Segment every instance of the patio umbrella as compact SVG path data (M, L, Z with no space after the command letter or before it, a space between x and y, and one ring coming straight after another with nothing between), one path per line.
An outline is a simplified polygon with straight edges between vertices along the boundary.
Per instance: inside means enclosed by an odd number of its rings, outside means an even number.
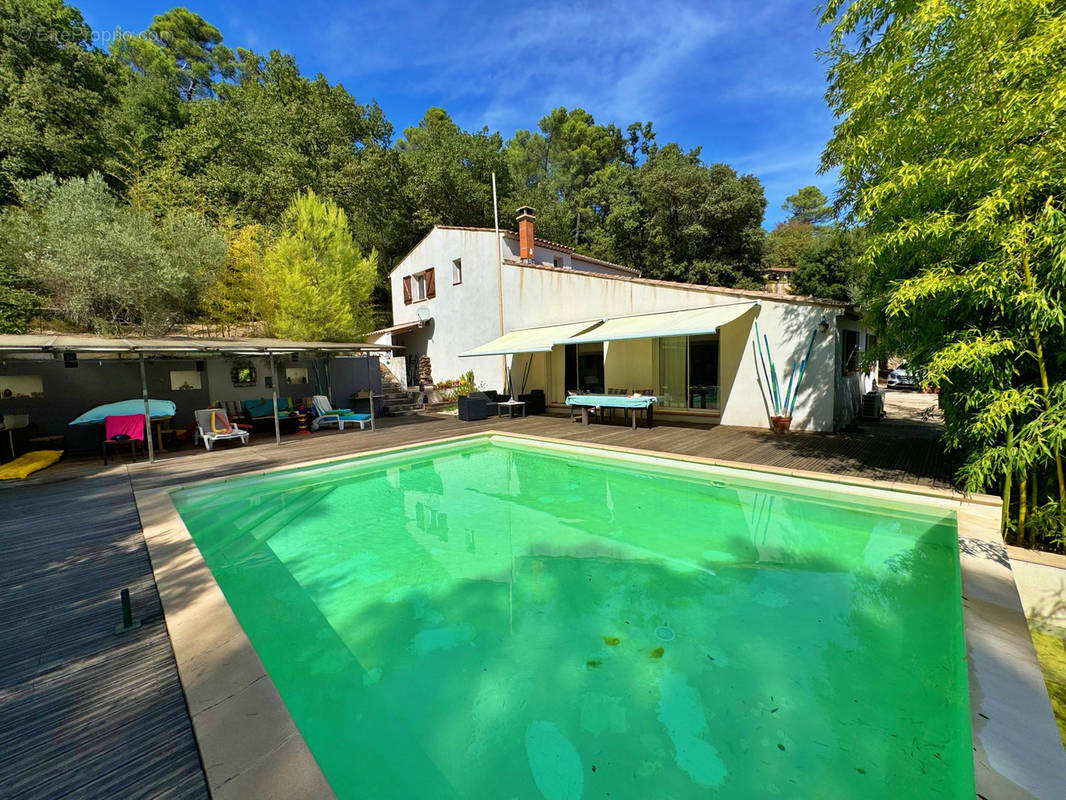
M100 405L84 413L68 424L73 425L82 425L103 423L107 416L120 416L136 414L143 414L145 410L145 403L143 399L137 398ZM172 417L176 412L176 403L166 400L148 399L151 418Z

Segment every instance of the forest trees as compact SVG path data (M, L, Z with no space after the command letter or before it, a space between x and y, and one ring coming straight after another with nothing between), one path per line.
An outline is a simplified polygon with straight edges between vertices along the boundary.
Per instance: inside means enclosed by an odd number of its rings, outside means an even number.
M11 235L45 219L47 208L28 205L17 184L52 175L57 197L93 210L85 224L111 219L122 231L142 230L146 243L144 265L158 264L152 243L205 228L228 251L198 298L164 291L155 296L176 304L166 312L122 305L108 323L106 306L93 299L76 309L58 288L61 260L37 261L0 241L0 327L22 331L34 316L76 325L147 325L151 328L201 320L225 329L263 322L261 301L242 266L265 261L283 239L294 258L292 200L309 192L342 212L355 251L377 254L376 290L360 312L302 334L312 339L372 324L372 305L388 306L387 272L434 224L492 226L492 174L496 176L501 222L508 227L519 205L536 207L538 234L590 255L638 267L646 277L754 288L762 286L765 196L759 180L671 143L659 144L651 123L603 124L582 108L558 108L545 115L534 130L520 130L509 140L488 129L466 130L437 107L393 142L393 127L375 102L360 102L342 85L302 74L292 56L276 51L263 54L227 44L217 27L183 7L159 14L144 34L120 34L104 52L76 9L58 0L0 0L0 223ZM102 246L96 267L115 275L130 266L131 255ZM198 265L203 242L192 236L189 262ZM67 282L80 285L82 272Z
M1062 208L1066 185L1066 130L1061 123L1066 94L1061 65L1066 48L1066 17L1061 3L1046 0L929 4L835 0L827 5L824 22L833 26L829 102L841 120L823 158L826 168L838 168L842 179L841 203L850 206L866 230L867 292L873 314L883 328L882 348L905 355L941 393L948 442L966 454L961 476L967 489L1004 491L1003 526L1024 543L1062 540L1066 518L1066 486L1062 462L1066 433L1066 223Z
M15 201L14 181L49 173L58 177L87 176L90 172L103 170L113 145L110 124L119 96L119 70L111 58L91 45L91 30L77 10L57 0L0 0L0 204Z
M857 302L861 295L863 278L859 263L862 241L862 229L847 229L836 220L836 215L826 196L816 186L806 186L787 198L782 208L790 212L790 219L776 226L768 236L766 264L771 268L790 270L790 284L793 292L804 295L846 301Z
M161 221L116 200L102 178L94 173L88 179L70 178L61 182L49 175L15 183L21 204L0 218L0 263L41 290L52 311L80 327L117 334L124 325L134 327L143 335L159 335L194 317L205 289L217 280L225 252L225 242L215 229L192 214L175 214Z
M267 250L263 258L258 293L261 313L271 335L283 338L306 340L351 341L368 328L363 317L368 311L366 302L369 297L377 270L377 254L362 255L354 243L345 213L331 200L318 198L312 190L297 195L283 217L281 235Z

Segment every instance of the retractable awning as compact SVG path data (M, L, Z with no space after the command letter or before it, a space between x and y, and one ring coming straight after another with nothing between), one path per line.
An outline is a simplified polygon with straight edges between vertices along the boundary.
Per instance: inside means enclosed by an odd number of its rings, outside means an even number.
M559 343L599 325L599 320L516 330L459 355L464 357L506 355L518 353L550 352L555 344Z
M734 321L757 306L758 302L744 302L672 311L608 318L600 325L575 335L559 343L564 344L590 343L619 340L705 334L714 333L722 326Z

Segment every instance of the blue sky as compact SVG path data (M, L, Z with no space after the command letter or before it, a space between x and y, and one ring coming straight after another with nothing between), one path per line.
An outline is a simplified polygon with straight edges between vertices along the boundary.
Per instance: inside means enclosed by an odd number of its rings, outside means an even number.
M265 52L275 48L294 54L304 74L324 73L331 82L342 83L359 101L377 100L398 132L419 121L428 106L442 106L465 129L492 128L508 137L518 128L534 129L540 118L557 106L586 108L599 122L625 126L634 121L652 120L660 143L676 141L686 148L701 146L705 162L721 161L759 177L767 190L767 228L785 216L780 207L785 197L804 185L815 184L831 196L835 178L817 174L821 151L832 130L833 119L824 102L825 69L814 53L826 43L828 31L817 28L816 0L705 0L701 2L615 2L539 0L535 2L394 2L354 3L189 0L185 5L219 28L227 44ZM144 30L171 2L73 1L102 38L117 27L133 32Z

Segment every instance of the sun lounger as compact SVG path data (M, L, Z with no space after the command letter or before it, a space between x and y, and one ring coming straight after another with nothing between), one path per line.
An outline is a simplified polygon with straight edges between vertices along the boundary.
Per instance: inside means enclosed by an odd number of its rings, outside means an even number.
M195 445L202 439L207 450L211 451L216 441L240 439L243 444L247 444L249 436L248 432L231 423L225 410L219 408L195 410L196 426Z
M317 430L324 425L337 425L339 430L343 430L345 423L354 423L359 425L361 429L365 429L367 421L371 419L369 414L356 413L348 409L336 409L332 408L328 398L323 395L313 395L312 403L316 416L311 425L312 430Z

